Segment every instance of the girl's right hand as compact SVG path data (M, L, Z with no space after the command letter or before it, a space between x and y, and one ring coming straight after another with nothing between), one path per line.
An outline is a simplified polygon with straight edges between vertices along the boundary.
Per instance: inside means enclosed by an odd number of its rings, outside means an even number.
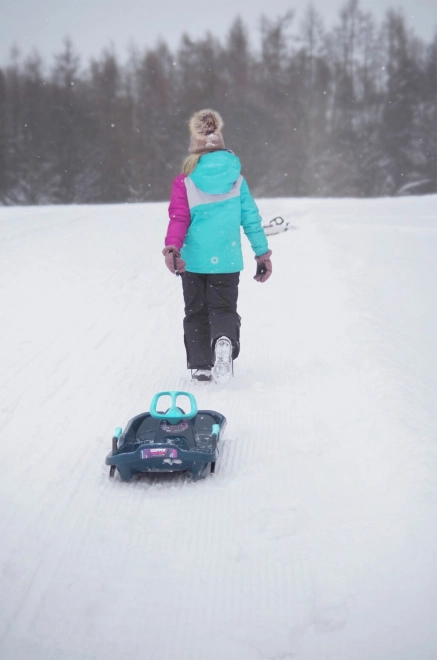
M165 264L172 274L179 275L185 272L186 268L186 263L181 257L180 252L177 247L173 246L166 246L162 252L165 257Z

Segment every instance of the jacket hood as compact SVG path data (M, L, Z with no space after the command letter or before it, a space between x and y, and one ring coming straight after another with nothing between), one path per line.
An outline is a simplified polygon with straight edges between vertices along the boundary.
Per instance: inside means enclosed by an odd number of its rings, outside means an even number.
M208 153L201 157L196 167L190 176L193 182L199 189L208 194L223 194L229 192L241 173L241 164L237 156L228 151L221 150Z

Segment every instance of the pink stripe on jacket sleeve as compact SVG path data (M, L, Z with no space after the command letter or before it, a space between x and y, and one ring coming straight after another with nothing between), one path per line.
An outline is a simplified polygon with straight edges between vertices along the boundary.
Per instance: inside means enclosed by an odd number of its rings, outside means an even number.
M184 181L186 176L183 173L174 180L172 188L171 198L168 211L170 219L165 240L165 246L174 245L180 250L182 246L191 221L191 215L188 203L187 193Z

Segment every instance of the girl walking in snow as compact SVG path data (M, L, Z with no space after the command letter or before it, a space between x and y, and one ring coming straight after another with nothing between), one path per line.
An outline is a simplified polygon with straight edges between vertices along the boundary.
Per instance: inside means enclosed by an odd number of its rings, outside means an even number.
M272 273L271 255L258 210L241 171L240 161L231 151L226 150L221 131L224 122L216 111L205 109L194 114L189 123L191 135L190 154L185 161L182 174L174 179L169 210L169 223L163 251L166 265L172 273L181 275L185 305L184 336L188 367L192 372L192 379L225 383L233 371L233 362L240 352L240 317L237 312L237 303L240 272L243 268L240 226L248 238L257 260L256 282L265 282Z

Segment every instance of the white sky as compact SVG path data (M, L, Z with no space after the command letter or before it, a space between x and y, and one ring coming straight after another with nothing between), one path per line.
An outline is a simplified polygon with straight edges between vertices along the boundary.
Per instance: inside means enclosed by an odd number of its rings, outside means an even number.
M85 65L90 57L99 55L102 50L112 42L120 56L126 55L129 43L133 42L141 48L154 45L159 37L163 38L173 47L177 46L181 35L185 31L193 37L203 36L208 29L216 36L223 38L236 15L240 15L250 30L253 42L257 43L259 19L262 13L272 19L291 9L295 9L298 24L310 0L221 0L209 3L205 0L187 0L181 3L170 0L64 0L0 0L0 67L8 62L11 48L14 43L27 55L35 46L46 61L50 62L53 53L61 51L63 40L67 35L71 37ZM437 0L361 0L361 9L372 11L379 20L388 7L402 8L409 24L423 38L430 41L437 26ZM333 25L344 0L314 0L313 4L317 7L328 26Z

